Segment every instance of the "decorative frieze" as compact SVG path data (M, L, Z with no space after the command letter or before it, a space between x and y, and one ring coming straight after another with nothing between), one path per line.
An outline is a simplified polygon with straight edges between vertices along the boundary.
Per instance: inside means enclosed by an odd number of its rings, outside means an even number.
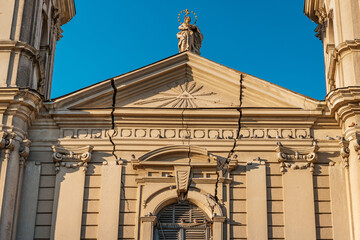
M237 133L237 129L206 128L183 129L175 128L117 128L112 138L115 139L131 138L154 139L197 139L201 140L206 139L232 139L236 137ZM243 139L310 139L310 128L242 128L240 132L240 138ZM81 129L71 128L71 129L62 129L62 137L70 139L108 139L108 133L110 129Z
M317 152L319 148L316 141L314 141L312 146L307 148L295 148L285 147L279 142L278 141L277 146L275 149L277 152L278 161L280 164L280 172L284 173L286 172L286 168L297 169L309 169L309 171L313 173L314 171L314 164L317 160Z
M83 171L86 172L87 170L88 162L90 162L91 158L91 153L94 147L89 145L89 146L78 148L70 149L59 146L57 146L53 145L52 148L54 153L53 154L53 160L55 164L55 172L58 173L60 169L60 167L73 168L83 167Z

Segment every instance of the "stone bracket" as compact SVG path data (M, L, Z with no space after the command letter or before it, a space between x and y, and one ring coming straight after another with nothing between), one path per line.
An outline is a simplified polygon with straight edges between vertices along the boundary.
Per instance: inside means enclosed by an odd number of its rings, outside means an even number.
M188 189L189 184L189 180L191 168L190 166L176 166L174 167L175 173L176 185L178 196L186 194Z

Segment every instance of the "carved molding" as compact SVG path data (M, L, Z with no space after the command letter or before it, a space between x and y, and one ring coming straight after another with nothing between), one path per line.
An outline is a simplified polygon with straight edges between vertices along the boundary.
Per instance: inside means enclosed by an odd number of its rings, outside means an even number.
M311 147L303 148L294 148L284 147L279 141L277 146L275 149L277 152L278 161L280 164L280 172L284 173L286 172L286 168L297 169L309 169L309 171L313 173L314 171L314 163L317 162L317 152L319 148L316 142L317 141L314 141L312 146Z
M55 164L55 171L57 174L60 170L60 167L71 168L76 169L74 168L83 167L83 171L86 172L87 170L88 162L90 162L92 154L93 146L90 145L85 147L77 148L66 148L59 146L57 146L53 145L52 148L54 153L53 154L53 160Z
M117 128L112 138L115 139L138 138L143 139L232 139L236 137L237 133L237 129L213 128L195 128L191 129L175 128L142 128ZM240 138L243 139L307 139L311 138L309 128L247 128L243 127L240 132ZM85 129L69 128L67 129L62 129L62 137L70 139L104 139L108 140L108 131L111 129Z

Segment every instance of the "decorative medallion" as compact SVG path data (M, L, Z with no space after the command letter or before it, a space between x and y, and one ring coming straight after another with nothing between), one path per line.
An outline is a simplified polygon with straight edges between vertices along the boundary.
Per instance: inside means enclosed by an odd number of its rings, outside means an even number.
M206 92L202 91L204 86L198 86L196 82L191 83L187 82L177 86L173 88L168 88L171 90L168 92L163 92L157 93L163 97L154 98L149 100L146 100L135 103L137 105L144 105L152 103L161 103L157 107L162 108L160 107L177 108L197 108L198 106L197 101L212 101L203 98L203 97L217 94L213 92Z

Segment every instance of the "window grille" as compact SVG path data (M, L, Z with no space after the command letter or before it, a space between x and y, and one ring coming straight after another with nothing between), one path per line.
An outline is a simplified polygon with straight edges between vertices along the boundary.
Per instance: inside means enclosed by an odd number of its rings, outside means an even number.
M158 221L155 227L154 235L155 233L154 239L159 240L206 240L210 239L210 222L205 213L199 208L195 205L187 201L183 202L169 205L162 210L160 212L157 216Z

